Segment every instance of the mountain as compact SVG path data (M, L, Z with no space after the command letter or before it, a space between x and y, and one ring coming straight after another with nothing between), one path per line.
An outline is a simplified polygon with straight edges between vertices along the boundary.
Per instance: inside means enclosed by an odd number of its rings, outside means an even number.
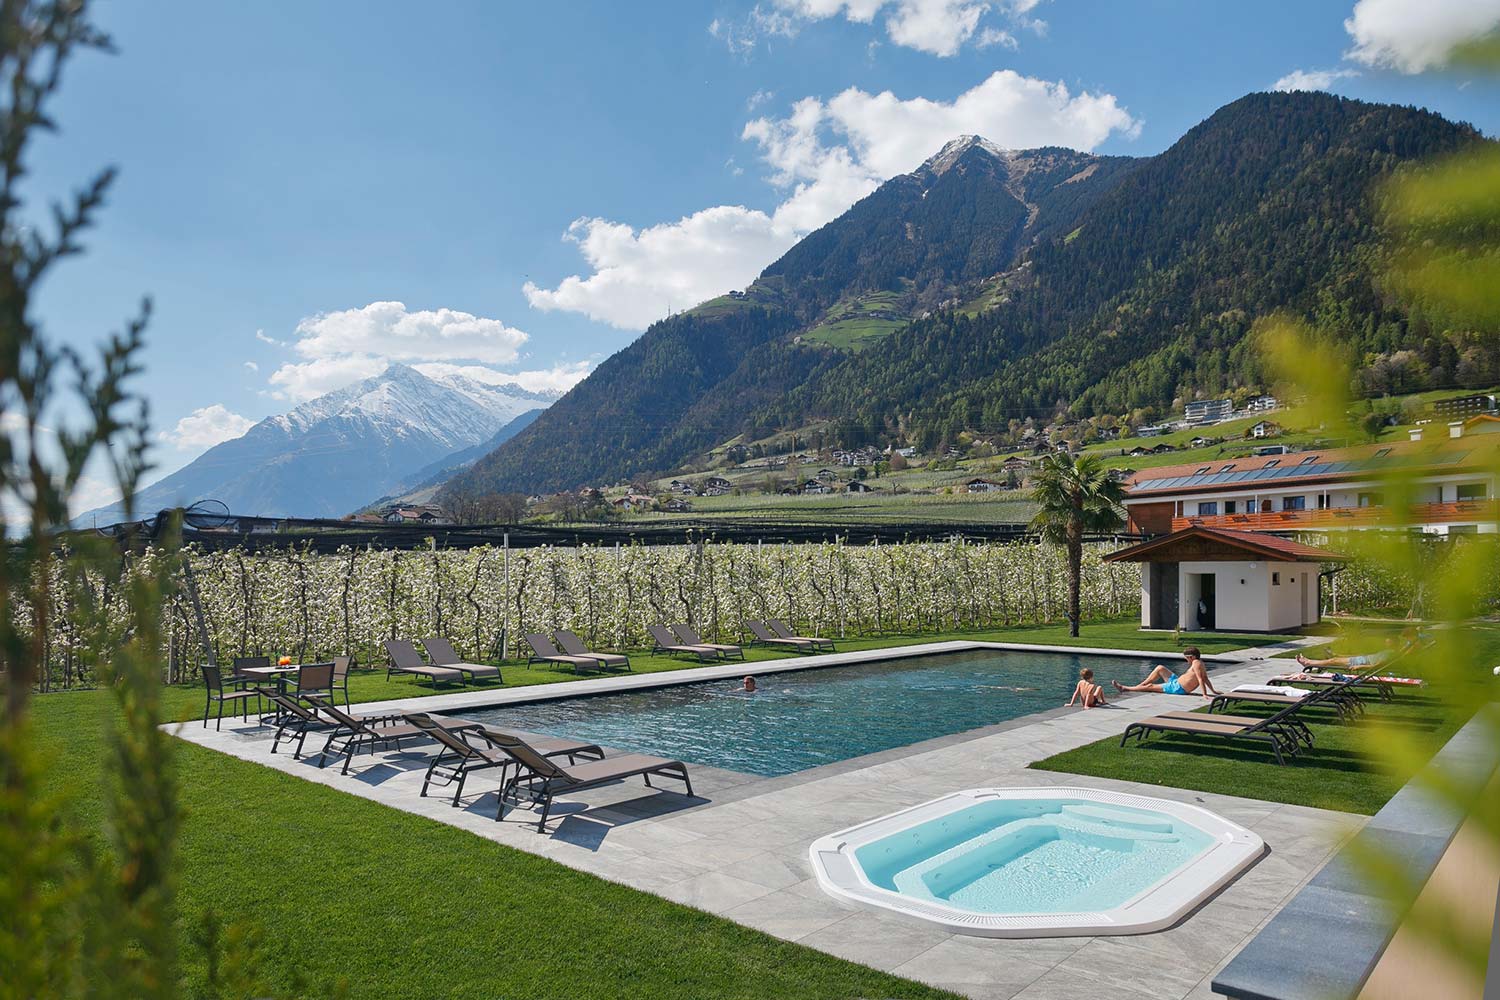
M1008 151L971 135L952 141L913 173L896 177L787 252L747 288L654 324L632 344L606 361L527 429L448 483L445 495L546 491L668 472L741 435L748 441L819 422L832 442L853 445L900 439L931 448L964 432L997 432L1019 417L1164 409L1185 392L1215 393L1266 379L1247 335L1255 320L1279 309L1305 316L1359 356L1421 343L1429 331L1379 288L1380 240L1374 185L1403 165L1483 141L1474 129L1413 108L1370 104L1323 94L1252 94L1217 111L1161 154L1146 158L1101 157L1058 148Z
M551 404L557 392L532 392L514 384L492 385L458 375L429 377L406 365L392 364L383 373L304 403L288 413L265 418L240 437L215 446L188 465L140 491L136 510L145 513L210 498L223 501L233 513L271 516L340 517L409 479L414 474L467 449L493 444L500 431L523 414ZM119 519L119 509L102 508L77 519L81 523Z
M393 503L409 505L431 501L431 496L426 495L461 471L493 451L529 426L545 411L545 407L538 407L524 412L507 423L489 439L477 445L457 450L406 475L393 488L393 492L374 502L371 506Z

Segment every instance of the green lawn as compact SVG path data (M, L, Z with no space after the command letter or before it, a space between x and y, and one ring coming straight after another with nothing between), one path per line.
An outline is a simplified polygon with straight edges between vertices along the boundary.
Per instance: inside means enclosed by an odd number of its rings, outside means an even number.
M1118 735L1033 763L1034 768L1191 789L1372 815L1409 779L1415 767L1436 752L1471 716L1480 704L1496 696L1487 670L1477 670L1466 681L1449 676L1418 691L1397 691L1390 704L1367 697L1368 712L1362 720L1350 724L1340 723L1328 709L1310 708L1305 712L1314 736L1314 747L1285 766L1277 766L1267 751L1221 741L1177 735L1156 735L1139 745L1133 740L1122 749ZM1386 735L1398 731L1413 739L1419 756L1402 767L1391 766L1380 750ZM1500 629L1477 628L1477 663L1489 665L1500 659ZM1246 705L1235 708L1234 715L1263 716L1271 712ZM1335 640L1331 645L1338 652L1352 652L1349 641ZM1409 662L1400 673L1419 674L1423 671Z
M343 982L353 997L830 997L947 997L951 995L819 953L427 820L188 744L175 744L185 819L179 847L179 900L187 995L207 996L202 954L191 942L199 916L211 906L224 921L251 921L263 930L268 988L289 990L293 968L316 996ZM40 695L33 701L38 751L51 762L47 790L61 795L69 825L97 830L102 818L99 748L109 700L101 690ZM1176 651L1172 635L1140 633L1128 620L1086 624L1080 639L1069 639L1065 626L1021 627L963 634L899 636L838 642L841 650L963 638ZM404 677L386 682L383 672L356 674L351 680L352 700L369 701L427 692ZM195 718L202 708L198 686L174 686L167 690L163 707L171 718ZM506 665L505 687L573 680L571 673ZM632 656L637 671L680 669L695 664L644 655ZM1266 637L1187 637L1207 650L1230 648ZM779 655L755 650L747 666Z

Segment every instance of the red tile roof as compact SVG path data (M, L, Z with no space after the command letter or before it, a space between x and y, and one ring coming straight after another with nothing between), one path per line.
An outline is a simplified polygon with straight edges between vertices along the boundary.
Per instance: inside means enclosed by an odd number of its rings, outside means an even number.
M1267 561L1335 562L1348 561L1348 557L1286 538L1262 532L1215 528L1194 525L1168 535L1158 537L1106 555L1104 561L1151 561L1148 555L1186 540L1198 538L1221 542Z

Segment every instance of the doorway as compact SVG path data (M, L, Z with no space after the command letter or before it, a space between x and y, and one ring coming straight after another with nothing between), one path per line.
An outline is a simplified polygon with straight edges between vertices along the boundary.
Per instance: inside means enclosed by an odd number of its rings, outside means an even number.
M1198 599L1196 607L1198 630L1212 630L1216 628L1216 574L1198 574Z
M1178 625L1179 605L1179 564L1175 562L1150 563L1151 589L1151 628L1167 630L1175 629Z

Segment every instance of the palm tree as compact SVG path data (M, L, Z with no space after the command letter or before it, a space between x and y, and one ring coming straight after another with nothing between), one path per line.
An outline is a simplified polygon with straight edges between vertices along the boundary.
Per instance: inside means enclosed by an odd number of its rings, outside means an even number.
M1079 636L1082 547L1085 533L1113 531L1122 523L1123 485L1110 477L1097 456L1086 454L1075 458L1070 454L1059 452L1048 456L1042 463L1035 477L1032 498L1040 507L1031 524L1047 541L1066 546L1068 566L1068 618L1071 637Z

